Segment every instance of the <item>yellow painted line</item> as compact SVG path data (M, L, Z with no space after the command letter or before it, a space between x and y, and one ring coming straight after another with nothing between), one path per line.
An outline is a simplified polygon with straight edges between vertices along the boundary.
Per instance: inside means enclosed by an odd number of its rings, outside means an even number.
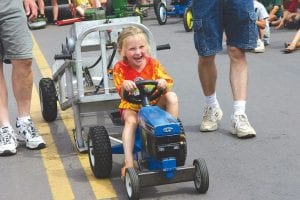
M38 93L36 88L34 85L33 92L31 110L31 115L36 124L36 128L37 128L39 132L46 142L47 148L41 150L41 156L42 156L47 175L53 198L55 200L74 199L74 195L69 181L61 159L57 150L56 145L49 128L48 123L44 122L41 116Z
M91 168L90 167L88 156L87 154L79 154L78 156L84 171L89 181L93 191L96 197L96 199L102 199L115 198L118 196L117 195L111 183L110 179L96 179L92 172ZM63 111L65 112L61 112L61 118L62 118L67 130L70 137L73 138L73 132L74 124L73 113L71 112ZM74 145L75 145L73 140L72 138L73 144Z
M102 199L115 198L118 196L117 195L109 179L96 179L93 174L90 168L89 162L87 154L82 154L78 153L78 158L86 175L90 185L93 191L96 198L97 199ZM34 47L33 51L35 59L43 77L52 77L52 72L50 67L38 46L37 42L33 39L34 43ZM75 145L73 139L73 131L72 131L75 125L74 124L73 114L72 110L68 110L66 111L59 111L64 124L68 132L69 138L70 136L72 143L73 141L73 145Z
M60 157L54 140L50 131L49 125L42 119L37 88L34 85L33 90L31 106L31 115L36 124L36 127L46 142L47 148L41 150L41 154L48 178L48 181L51 189L52 195L54 200L74 199L74 195L67 175L64 166ZM33 49L33 53L38 65L42 63L43 58L40 53L35 41Z

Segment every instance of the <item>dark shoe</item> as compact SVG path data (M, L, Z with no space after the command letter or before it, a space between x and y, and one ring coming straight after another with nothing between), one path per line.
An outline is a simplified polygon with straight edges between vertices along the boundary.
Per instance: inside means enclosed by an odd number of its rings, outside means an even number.
M286 54L288 54L293 52L297 49L295 48L291 49L293 48L289 48L289 46L281 51Z

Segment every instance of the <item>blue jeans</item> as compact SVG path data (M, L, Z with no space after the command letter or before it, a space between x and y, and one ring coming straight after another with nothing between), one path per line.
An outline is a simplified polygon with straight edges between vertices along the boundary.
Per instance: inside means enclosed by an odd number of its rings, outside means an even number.
M225 30L227 45L246 50L255 48L257 44L257 35L256 16L253 4L253 0L193 0L192 3L193 23L194 33L194 41L195 47L200 56L207 56L214 55L222 50L222 45L223 33Z

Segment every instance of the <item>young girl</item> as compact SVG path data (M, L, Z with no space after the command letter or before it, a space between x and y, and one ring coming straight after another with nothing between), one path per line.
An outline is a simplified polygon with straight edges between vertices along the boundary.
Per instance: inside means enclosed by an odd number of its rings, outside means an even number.
M149 80L156 80L158 83L157 87L165 90L164 94L157 100L150 103L156 104L164 109L176 118L178 117L178 99L176 94L170 91L173 84L172 78L168 75L163 67L158 60L155 59L150 56L150 51L147 37L142 30L133 26L131 26L123 29L118 38L118 51L122 59L115 64L113 72L115 86L121 97L121 102L119 106L122 117L125 123L122 134L122 138L125 158L125 163L121 171L121 176L124 177L126 168L133 167L134 161L133 152L135 137L135 133L138 123L137 113L141 106L127 102L123 97L123 93L125 90L132 93L137 88L134 81L138 79Z

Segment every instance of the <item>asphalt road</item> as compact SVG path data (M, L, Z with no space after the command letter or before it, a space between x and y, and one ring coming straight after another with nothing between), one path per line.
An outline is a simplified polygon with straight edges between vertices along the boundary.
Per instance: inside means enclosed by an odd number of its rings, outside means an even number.
M197 73L197 55L193 45L193 32L186 33L181 18L170 18L166 25L160 26L152 15L144 20L144 24L151 30L158 44L170 43L171 50L157 52L158 57L175 81L174 90L179 95L180 105L180 117L184 125L187 137L188 147L187 164L191 165L195 158L205 158L209 172L210 184L207 194L198 195L195 191L193 182L189 182L145 188L141 190L141 199L191 199L214 200L292 200L299 199L300 193L300 152L299 148L300 110L299 102L300 94L299 74L300 74L299 51L289 54L282 54L283 43L289 41L293 37L295 30L272 30L271 43L263 54L247 53L249 68L249 82L247 108L247 113L250 121L258 133L256 138L244 140L238 139L230 134L230 117L232 110L232 99L229 81L229 60L225 50L218 55L216 61L218 68L217 96L224 113L219 130L211 133L199 133L199 127L204 101ZM114 156L113 172L110 180L99 180L94 178L88 165L87 154L79 154L73 144L72 130L74 126L71 111L61 112L57 120L51 123L43 121L40 111L37 92L35 89L32 112L37 126L47 143L47 149L40 151L30 151L21 145L16 156L8 157L1 157L0 166L0 199L10 200L21 199L25 200L48 199L126 199L124 187L119 177L122 157ZM42 77L49 74L49 68L54 62L54 54L59 53L63 42L68 34L70 26L59 27L49 24L45 29L32 31L35 40L39 47L35 52L34 72L36 90L39 81ZM12 124L16 116L16 107L12 95L9 102ZM10 67L6 65L5 72L10 83Z

